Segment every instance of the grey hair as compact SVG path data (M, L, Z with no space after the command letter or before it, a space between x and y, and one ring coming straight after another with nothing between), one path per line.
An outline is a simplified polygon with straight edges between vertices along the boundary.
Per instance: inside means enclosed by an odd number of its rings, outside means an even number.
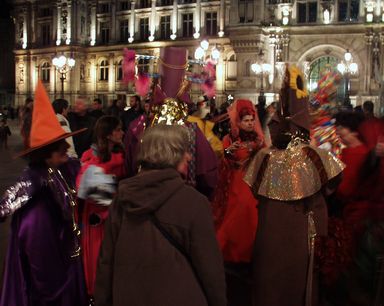
M139 165L144 169L153 169L176 168L182 160L185 154L189 151L190 135L188 128L178 125L167 125L159 124L146 130L143 136L140 147L137 160Z

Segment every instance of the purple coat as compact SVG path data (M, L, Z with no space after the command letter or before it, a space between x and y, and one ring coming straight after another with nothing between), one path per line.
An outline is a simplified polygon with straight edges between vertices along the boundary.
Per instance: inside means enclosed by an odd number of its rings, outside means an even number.
M81 306L86 305L86 297L81 260L80 256L71 259L76 242L72 229L71 211L63 191L58 184L49 184L43 168L38 171L27 168L23 175L23 180L30 176L34 179L25 185L39 185L38 189L25 189L26 194L22 195L20 189L17 197L26 196L30 199L14 213L11 225L11 230L0 299L0 306L65 306L72 305ZM62 174L70 182L74 171L67 172L63 169ZM5 203L3 198L0 205Z

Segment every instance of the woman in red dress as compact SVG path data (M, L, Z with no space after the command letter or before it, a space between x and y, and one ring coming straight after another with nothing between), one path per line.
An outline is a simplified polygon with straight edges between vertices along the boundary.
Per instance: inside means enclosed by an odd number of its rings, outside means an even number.
M93 300L94 286L96 274L96 269L99 252L104 233L104 223L108 216L109 206L116 191L118 181L126 176L122 143L123 132L120 120L113 116L102 116L96 123L94 132L96 143L92 145L90 149L84 152L81 159L82 167L77 179L78 191L78 197L84 201L84 207L83 212L79 214L82 221L82 240L83 258L87 290L91 301Z
M263 134L254 105L248 100L238 100L228 108L228 112L231 123L231 132L223 138L224 156L221 169L220 179L213 204L214 215L218 241L222 251L225 262L236 263L249 263L251 258L251 254L257 226L257 202L251 192L250 188L243 180L245 168L249 158L255 154L263 145Z

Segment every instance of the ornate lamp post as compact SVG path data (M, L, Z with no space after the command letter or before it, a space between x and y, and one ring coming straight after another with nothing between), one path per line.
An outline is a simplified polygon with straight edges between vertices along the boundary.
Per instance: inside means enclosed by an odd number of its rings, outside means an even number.
M347 52L344 55L344 61L341 61L337 66L338 71L344 76L345 80L345 91L344 106L349 107L351 106L350 93L350 76L356 74L358 70L358 66L357 63L353 62L352 56L348 49L347 48Z
M260 106L265 107L265 103L264 88L264 78L272 72L272 65L267 63L263 63L263 54L261 51L260 56L261 60L260 63L255 63L250 66L252 70L256 75L260 75L260 81L261 79L260 88L260 94L258 98L258 102Z
M200 42L200 46L195 50L195 54L194 55L196 60L200 60L204 61L206 57L206 52L208 51L209 47L209 42L206 40L204 40ZM216 62L219 60L220 56L221 55L219 50L214 46L211 51L211 58Z
M67 73L75 66L75 61L76 60L71 57L66 57L65 55L61 55L61 56L53 58L52 63L60 74L61 88L61 98L64 98L64 81L66 78Z

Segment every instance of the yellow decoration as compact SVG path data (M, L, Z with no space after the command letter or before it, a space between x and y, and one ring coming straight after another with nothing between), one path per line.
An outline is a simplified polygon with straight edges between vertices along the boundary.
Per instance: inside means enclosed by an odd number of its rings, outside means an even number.
M296 66L292 65L289 68L289 73L290 77L289 84L290 88L296 91L296 96L299 100L300 99L308 97L308 92L305 87L305 83L304 78L302 73Z
M188 108L186 104L173 98L166 98L163 104L154 106L153 109L154 114L154 118L152 122L152 126L157 124L176 125L183 125L188 115Z

